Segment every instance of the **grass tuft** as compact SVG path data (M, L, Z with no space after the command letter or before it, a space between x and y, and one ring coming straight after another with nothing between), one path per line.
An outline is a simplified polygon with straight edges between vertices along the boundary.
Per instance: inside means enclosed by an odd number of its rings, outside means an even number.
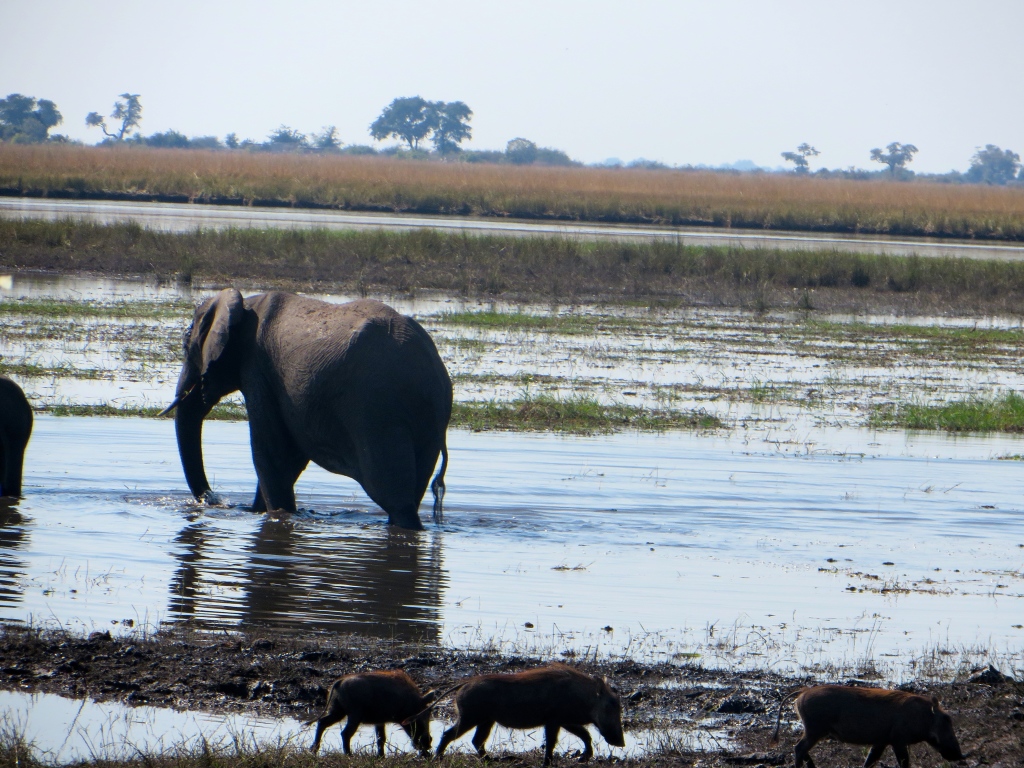
M143 407L103 403L101 404L58 404L42 406L38 411L60 417L128 417L157 418L164 407ZM222 403L214 407L206 418L212 420L235 421L247 421L247 414L244 405L232 403Z
M561 399L546 395L536 396L524 395L510 402L489 401L456 402L453 407L451 425L475 430L548 431L575 434L595 434L627 429L654 431L673 429L713 430L723 428L723 422L716 416L702 411L679 411L655 410L618 404L605 405L590 397L580 396Z
M1013 433L1024 432L1024 397L1015 393L1010 393L988 399L976 398L948 402L942 405L902 404L881 406L869 418L869 425L877 428L898 427L922 430L942 430L952 432L1004 432Z

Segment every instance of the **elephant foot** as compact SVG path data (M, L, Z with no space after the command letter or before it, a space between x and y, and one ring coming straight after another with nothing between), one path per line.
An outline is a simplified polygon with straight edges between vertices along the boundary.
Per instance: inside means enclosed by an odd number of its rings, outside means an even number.
M211 490L207 490L203 494L200 500L204 505L219 507L226 506L221 496Z

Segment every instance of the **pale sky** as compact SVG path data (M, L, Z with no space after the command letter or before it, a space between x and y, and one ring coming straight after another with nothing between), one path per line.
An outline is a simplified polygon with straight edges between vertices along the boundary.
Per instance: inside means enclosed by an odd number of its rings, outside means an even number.
M1024 154L1024 0L826 0L582 1L453 2L229 1L176 2L0 0L0 98L14 92L54 100L65 118L57 131L94 144L101 133L84 125L87 112L109 113L120 92L142 94L143 134L175 129L189 135L236 133L260 141L282 123L309 134L333 123L346 144L372 144L367 127L394 97L419 95L429 100L464 101L474 112L470 148L503 150L509 139L521 136L591 164L613 157L628 161L642 157L673 165L730 163L743 158L770 167L783 164L780 153L808 141L820 151L811 168L882 167L869 161L869 150L897 140L920 149L910 168L919 171L965 170L976 147L990 143Z

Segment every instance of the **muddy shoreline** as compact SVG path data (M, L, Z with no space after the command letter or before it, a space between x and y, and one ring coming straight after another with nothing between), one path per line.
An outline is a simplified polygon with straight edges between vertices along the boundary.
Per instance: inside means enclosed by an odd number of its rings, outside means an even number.
M180 628L151 635L96 632L86 637L57 630L44 630L7 625L0 629L0 688L23 692L44 692L68 697L223 713L235 713L305 720L319 715L331 680L349 673L378 669L404 669L426 688L444 689L471 674L522 670L550 660L477 651L458 651L437 646L349 635L299 634L259 630L248 633L205 633ZM726 734L717 751L659 753L635 762L646 765L665 763L706 766L787 764L800 727L787 708L780 744L769 744L780 696L807 683L828 682L873 685L872 680L787 677L767 671L734 672L703 668L696 659L682 665L639 663L630 659L583 659L570 657L561 659L593 674L606 675L623 697L625 728L713 729ZM971 753L970 765L1018 766L1024 758L1024 685L989 673L947 683L911 682L904 689L938 694L951 713L965 751ZM863 759L858 749L827 742L816 747L815 756L824 766ZM914 764L926 768L945 764L935 753L921 744L912 750ZM439 709L439 718L453 718L450 701ZM329 740L328 749L337 749L336 740Z

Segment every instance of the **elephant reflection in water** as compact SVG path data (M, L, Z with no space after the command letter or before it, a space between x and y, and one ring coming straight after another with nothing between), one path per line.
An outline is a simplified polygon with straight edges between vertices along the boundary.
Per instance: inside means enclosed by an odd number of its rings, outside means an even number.
M5 499L0 499L0 606L21 602L24 592L20 584L20 578L28 569L27 564L14 555L19 551L24 551L27 543L26 518Z
M441 566L440 537L427 537L393 528L355 533L346 530L333 531L326 525L304 528L298 520L265 516L238 565L222 558L224 549L211 539L215 534L202 519L183 528L175 541L181 546L177 571L171 582L170 614L174 620L191 620L202 626L218 627L292 626L305 623L322 630L437 642L440 635L440 605L447 578ZM216 584L237 586L241 596L235 599L229 593L206 596Z

